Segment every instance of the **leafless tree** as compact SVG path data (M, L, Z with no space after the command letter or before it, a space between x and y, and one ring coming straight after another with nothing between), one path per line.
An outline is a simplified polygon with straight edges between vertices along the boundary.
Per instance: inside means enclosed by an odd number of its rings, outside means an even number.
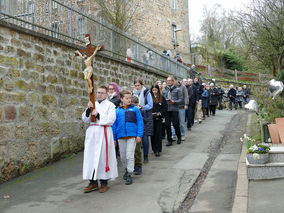
M247 45L250 52L252 54L265 66L271 69L274 76L280 71L283 65L284 49L284 0L253 0L252 4L244 11L239 12L235 20L241 28L241 31L243 35L243 40Z
M131 28L133 20L136 14L137 9L139 6L139 1L137 0L94 0L99 6L102 12L103 17L111 24L116 27L125 32L126 32Z

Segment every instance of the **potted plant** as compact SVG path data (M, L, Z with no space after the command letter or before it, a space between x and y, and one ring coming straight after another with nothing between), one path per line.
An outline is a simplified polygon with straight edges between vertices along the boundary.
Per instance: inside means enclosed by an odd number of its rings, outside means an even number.
M268 163L269 159L269 155L270 145L266 143L260 143L256 142L256 140L251 137L250 137L245 134L240 138L241 142L246 143L247 149L247 159L250 164L264 164Z

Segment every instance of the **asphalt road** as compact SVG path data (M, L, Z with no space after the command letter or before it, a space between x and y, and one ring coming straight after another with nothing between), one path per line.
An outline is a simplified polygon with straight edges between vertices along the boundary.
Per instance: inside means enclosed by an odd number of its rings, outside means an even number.
M24 213L28 212L47 213L73 213L81 212L104 213L128 213L192 212L230 212L233 204L237 173L237 167L241 149L239 139L243 132L246 116L244 111L217 111L217 116L208 118L201 124L195 124L191 132L187 131L186 140L180 145L175 144L169 148L165 146L166 141L163 141L163 151L158 159L151 151L149 163L143 165L143 175L134 177L132 185L126 186L122 177L124 172L119 163L119 177L114 181L109 183L110 189L105 193L93 192L85 194L81 191L87 182L82 180L82 165L83 153L78 154L0 185L0 213ZM4 195L9 197L4 199Z

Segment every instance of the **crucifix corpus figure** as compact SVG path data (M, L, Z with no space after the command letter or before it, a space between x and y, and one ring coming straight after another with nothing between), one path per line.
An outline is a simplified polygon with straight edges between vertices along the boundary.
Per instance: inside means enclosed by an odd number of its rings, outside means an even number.
M86 81L86 82L88 89L89 93L91 94L93 90L93 86L92 84L91 77L93 73L93 59L96 54L101 48L102 47L98 46L95 49L95 50L91 56L87 56L89 55L86 53L81 54L81 52L79 50L75 51L75 54L78 54L84 61L86 68L84 70L84 78Z
M84 71L84 78L86 81L86 82L88 89L90 101L92 102L93 106L95 106L94 84L93 77L93 59L97 52L98 51L102 51L104 50L104 46L92 47L90 38L90 34L86 34L85 36L86 48L84 49L75 51L75 55L78 56L79 56L83 59L86 66L85 70ZM92 114L91 118L93 123L96 119L94 115ZM95 108L96 107L91 107L91 111L92 113Z

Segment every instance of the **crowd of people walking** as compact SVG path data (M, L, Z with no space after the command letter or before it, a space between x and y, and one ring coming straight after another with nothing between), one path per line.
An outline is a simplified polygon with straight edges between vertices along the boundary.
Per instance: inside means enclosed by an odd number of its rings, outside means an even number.
M175 140L178 145L185 141L186 131L191 131L192 126L200 124L208 117L216 115L216 109L223 110L225 105L225 109L232 110L233 105L236 110L248 102L249 94L250 93L246 86L236 88L232 85L228 88L223 88L219 85L216 85L214 79L206 84L201 82L199 78L178 80L176 76L169 76L166 82L158 81L150 88L146 88L142 80L135 80L129 88L121 88L116 83L112 82L107 86L100 86L96 91L97 100L95 104L95 109L91 112L93 105L90 101L82 116L83 121L90 124L86 132L83 169L83 179L89 180L89 185L84 188L84 192L90 192L96 190L103 192L108 190L108 180L113 180L118 176L117 167L117 160L119 158L125 171L123 178L127 186L133 183L133 175L141 175L143 163L149 163L149 150L151 144L151 149L156 157L160 157L163 149L162 140L166 138L166 147L172 146ZM96 116L96 122L90 120L91 115ZM101 187L99 187L98 181L100 181Z

